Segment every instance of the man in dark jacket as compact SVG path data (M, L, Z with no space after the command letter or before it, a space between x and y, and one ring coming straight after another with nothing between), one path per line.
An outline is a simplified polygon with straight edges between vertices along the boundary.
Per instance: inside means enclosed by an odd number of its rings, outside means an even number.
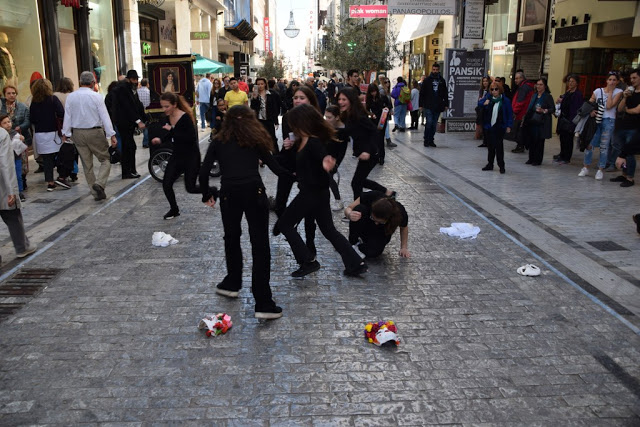
M516 148L512 152L517 153L521 153L525 150L521 129L521 125L530 103L532 97L535 91L534 88L534 82L527 79L522 71L518 71L515 75L514 80L518 88L512 93L512 105L514 117L514 124L513 128L515 132L515 140L517 144Z
M135 70L129 70L126 75L125 79L117 83L113 90L112 97L112 112L114 116L115 125L120 133L122 142L122 155L121 159L122 171L122 179L133 179L141 177L136 170L136 164L135 157L136 145L134 139L134 134L135 128L144 129L146 124L144 123L145 117L144 108L137 95L137 88L139 76Z
M335 96L337 92L336 74L332 72L330 80L328 81L327 90L328 102L333 105L336 103Z
M424 147L436 147L434 140L438 120L441 113L449 108L448 90L445 82L440 73L440 67L437 63L432 65L432 72L425 80L421 87L419 99L419 107L426 118L426 124L424 136Z

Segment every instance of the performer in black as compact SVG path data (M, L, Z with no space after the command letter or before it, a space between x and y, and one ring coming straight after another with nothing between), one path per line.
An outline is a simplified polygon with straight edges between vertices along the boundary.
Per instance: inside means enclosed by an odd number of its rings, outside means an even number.
M252 248L252 291L255 301L255 317L261 319L275 319L282 316L282 309L273 302L270 286L270 265L271 261L268 234L269 207L264 185L259 173L259 161L264 162L276 175L289 174L271 157L272 138L258 121L254 113L248 106L240 105L228 109L221 131L217 134L209 147L202 166L199 180L203 195L203 202L213 208L219 195L221 199L220 204L223 225L227 275L221 283L217 285L216 293L233 298L237 297L242 286L243 259L240 242L242 215L246 216ZM219 193L216 187L209 187L209 172L215 160L219 162L221 170L221 187Z

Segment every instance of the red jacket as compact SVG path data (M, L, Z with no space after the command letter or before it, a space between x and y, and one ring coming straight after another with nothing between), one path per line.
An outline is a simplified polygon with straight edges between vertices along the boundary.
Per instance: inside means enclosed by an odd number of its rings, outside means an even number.
M247 83L241 80L238 80L238 85L239 89L247 93L248 95L249 91L249 87Z
M526 113L530 103L530 101L535 91L534 88L534 82L530 80L525 80L519 85L517 90L513 93L512 102L512 107L514 116L514 120L522 120Z

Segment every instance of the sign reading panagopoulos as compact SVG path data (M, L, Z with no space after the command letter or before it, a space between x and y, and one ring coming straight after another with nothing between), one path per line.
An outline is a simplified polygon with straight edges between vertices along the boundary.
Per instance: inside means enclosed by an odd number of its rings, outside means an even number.
M456 0L388 0L388 14L407 15L456 15Z
M349 14L350 18L386 18L388 15L388 7L385 5L352 5L350 7Z

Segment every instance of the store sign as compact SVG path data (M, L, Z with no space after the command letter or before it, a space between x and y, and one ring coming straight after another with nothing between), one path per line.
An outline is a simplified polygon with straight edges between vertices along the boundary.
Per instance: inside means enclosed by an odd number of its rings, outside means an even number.
M484 30L484 0L466 0L464 8L464 15L463 38L468 39L482 39Z
M264 17L264 23L263 21L264 29L264 51L266 52L270 52L270 28L269 17Z
M589 24L583 24L569 27L559 28L555 28L555 34L554 43L563 43L579 41L583 41L588 39Z
M497 41L499 42L494 42L492 46L492 54L495 55L499 55L504 56L506 53L507 46L507 42L505 41Z
M405 15L456 15L456 6L457 0L388 0L388 14Z
M444 118L460 118L475 117L475 110L478 100L478 88L482 78L486 73L489 51L484 49L480 50L469 51L462 49L446 49L444 66L445 70L445 78L447 85L450 107L444 114Z
M388 7L385 5L351 5L349 11L349 18L386 18L388 15Z
M207 32L190 32L190 40L206 40L210 39L210 32L206 31Z
M71 7L80 8L80 0L61 0L61 4L62 6Z
M455 119L445 120L445 133L454 133L475 132L476 128L476 123L475 119L468 119L464 120Z

